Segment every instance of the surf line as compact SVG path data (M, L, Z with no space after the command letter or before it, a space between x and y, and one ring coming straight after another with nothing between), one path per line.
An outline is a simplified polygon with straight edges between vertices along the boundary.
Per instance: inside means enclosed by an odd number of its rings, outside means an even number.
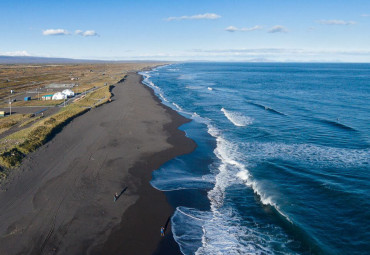
M204 220L191 215L186 213L179 209L179 207L176 209L181 213L189 217L190 217L199 221L204 221Z

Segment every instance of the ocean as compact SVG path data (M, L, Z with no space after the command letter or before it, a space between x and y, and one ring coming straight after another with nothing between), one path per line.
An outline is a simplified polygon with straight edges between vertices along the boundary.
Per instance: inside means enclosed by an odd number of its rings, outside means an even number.
M163 103L193 121L180 127L198 146L194 152L173 159L154 171L151 183L156 189L165 191L169 201L176 209L171 221L173 234L183 254L368 254L370 248L370 64L272 63L180 63L160 67L142 73L146 85L152 88Z

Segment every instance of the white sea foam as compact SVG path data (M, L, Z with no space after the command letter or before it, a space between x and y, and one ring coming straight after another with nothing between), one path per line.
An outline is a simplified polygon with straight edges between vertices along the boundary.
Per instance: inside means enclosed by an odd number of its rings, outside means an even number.
M270 242L273 243L278 240L271 240L268 235L258 232L258 228L242 226L238 214L230 207L224 205L225 195L225 190L231 185L238 183L244 183L253 189L255 193L259 195L262 203L273 206L279 211L278 206L274 203L273 198L264 195L262 189L250 174L245 165L235 159L240 157L238 150L238 146L226 140L222 135L221 131L211 124L210 120L202 117L195 113L187 113L174 103L170 104L189 116L195 121L206 124L208 128L208 133L216 139L216 148L214 152L221 162L215 169L211 169L214 174L214 178L207 178L214 183L214 188L207 193L211 204L211 211L204 212L189 208L177 208L172 220L172 229L175 240L180 244L181 251L185 254L272 254ZM251 119L237 113L229 112L224 109L224 114L228 113L228 119L235 125L245 126L252 123ZM144 83L153 88L158 95L166 102L168 102L161 89L149 80L150 76L147 72L144 76ZM196 180L190 177L189 182L203 182L199 178ZM181 77L187 79L191 77Z
M170 191L188 189L199 189L212 188L214 181L214 175L195 176L190 173L179 173L171 171L169 176L164 173L158 175L161 177L157 178L157 177L151 181L151 185L155 188L161 191Z
M196 250L202 245L201 241L202 237L202 227L205 222L209 219L209 212L205 212L199 211L195 209L184 207L177 207L171 220L171 227L174 238L179 245L181 252L186 255L195 254Z
M183 108L181 107L177 104L173 102L172 103L176 108L178 111L183 111Z
M263 192L258 183L251 175L244 164L236 160L239 156L238 147L224 138L219 130L209 123L207 132L216 138L217 145L214 151L215 155L220 159L220 163L216 171L215 184L213 189L208 192L208 197L211 203L211 211L208 219L202 226L203 235L202 238L202 246L197 250L196 254L271 254L269 241L263 240L262 235L255 234L256 230L237 224L240 220L235 211L231 208L224 205L225 197L225 190L231 185L238 183L244 183L254 191L260 198L262 203L268 205L275 207L277 211L290 220L286 215L282 213L280 209L274 201L272 197L267 197ZM249 240L255 240L252 242Z
M143 82L144 84L148 86L154 90L155 94L157 94L162 101L166 103L166 105L169 105L169 101L164 94L164 93L161 88L156 85L151 81L150 82L151 75L147 71L138 73L144 77ZM176 107L176 106L174 103L173 105Z
M220 165L216 177L216 184L214 189L209 192L210 199L215 202L211 206L219 207L223 205L224 191L231 183L235 183L237 178L243 181L259 195L263 204L268 204L278 208L275 203L271 202L271 198L265 196L260 190L256 182L251 179L249 172L243 164L235 160L237 151L234 145L222 138L219 130L214 126L210 124L210 120L202 117L195 112L192 114L188 113L191 117L193 119L201 123L207 124L208 128L208 133L212 136L216 138L217 146L215 150L216 156L220 159L223 164ZM252 123L252 119L235 112L228 111L223 108L221 110L225 115L234 125L239 126L248 125ZM165 97L161 89L149 80L150 76L147 72L143 72L144 80L146 84L155 89L160 96L165 102L169 102ZM183 109L175 103L171 103L180 111ZM236 170L230 171L229 166L236 168Z
M189 213L183 211L185 210L180 208L182 207L177 207L176 210L181 213L189 217L199 221L205 221L205 219L202 219L198 217L192 215ZM188 208L188 210L191 210L191 208Z
M217 180L220 179L219 186L215 191L224 191L225 187L229 186L230 182L235 183L234 175L240 180L244 182L248 187L252 188L255 193L260 197L260 201L265 205L269 205L273 207L291 222L288 216L282 213L278 205L274 202L272 197L266 195L257 181L253 179L250 173L247 169L245 165L234 159L239 158L239 154L237 151L237 147L220 136L216 137L217 143L217 147L215 151L217 156L223 163L220 167L220 173L216 177L216 186L217 184ZM210 193L217 198L216 203L221 204L218 200L222 197L220 195L216 196ZM228 170L230 176L225 176L225 170ZM231 172L228 166L231 166ZM225 181L225 177L228 179Z
M202 117L198 114L195 112L191 114L190 113L191 118L199 123L202 123L208 125L210 122L211 121L207 118Z
M211 91L214 89L211 87L206 88Z
M237 112L229 111L223 108L221 108L221 110L230 122L231 122L236 126L244 126L251 125L253 122L253 118L246 116L242 115L242 114Z
M307 164L311 164L317 167L339 167L343 168L361 166L370 164L370 149L357 149L339 148L310 144L296 144L274 143L243 143L243 151L245 151L248 158L258 159L275 158L285 160L304 162Z
M267 226L262 229L255 228L255 222L251 221L244 221L244 225L240 224L240 217L236 211L230 207L224 208L214 212L210 211L202 211L191 208L183 207L177 207L171 222L173 235L175 239L179 244L182 253L186 255L194 254L198 255L221 254L273 254L274 247L278 243L283 243L286 236L281 231L276 233L276 228L272 226ZM275 232L277 237L271 238L269 231Z

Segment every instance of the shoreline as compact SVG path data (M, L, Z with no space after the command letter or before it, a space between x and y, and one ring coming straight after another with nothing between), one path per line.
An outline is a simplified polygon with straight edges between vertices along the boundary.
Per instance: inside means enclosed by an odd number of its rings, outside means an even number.
M129 170L133 175L140 176L146 175L144 181L149 187L148 188L160 193L161 199L160 203L166 203L166 205L155 204L159 207L166 207L166 213L164 217L157 218L158 222L157 233L159 235L160 227L164 225L169 216L171 218L175 210L168 201L165 192L155 189L150 183L152 176L152 172L161 167L160 166L174 158L192 152L196 147L196 143L185 135L185 132L179 129L180 126L191 121L169 107L163 104L161 100L156 96L154 90L143 83L144 77L137 72L135 73L141 77L140 83L145 89L149 91L152 97L160 106L164 108L171 118L171 122L165 125L164 130L169 133L167 141L174 147L140 159L147 162L139 162ZM107 254L116 254L120 249L120 240L125 240L130 239L130 246L127 248L133 252L129 254L150 254L144 251L148 248L139 245L148 245L131 239L132 232L133 233L142 234L137 226L139 222L133 222L129 220L130 216L137 216L138 211L134 209L135 206L145 207L145 205L154 202L147 199L143 199L144 196L140 196L140 198L135 205L128 209L122 217L121 225L121 229L118 228L112 231L113 232L100 252ZM167 228L165 237L160 239L157 246L152 254L158 255L169 254L173 255L177 254L182 255L180 248L173 236L171 229L171 222ZM131 231L127 231L127 224L131 225ZM157 67L143 69L146 70L151 70ZM143 191L143 195L147 192ZM180 143L183 147L180 148ZM102 253L95 253L97 255ZM147 224L145 221L143 224ZM139 248L145 248L142 250ZM163 223L162 225L158 223Z
M184 132L177 128L183 124L190 121L162 103L152 89L142 83L143 77L136 73L130 73L128 78L122 83L116 84L113 90L112 102L88 112L74 120L69 124L49 142L27 156L22 164L7 182L0 193L0 209L3 213L0 217L0 254L41 254L45 253L60 254L103 254L115 254L123 252L129 254L181 254L169 228L165 238L160 237L160 229L174 210L168 202L165 193L157 190L149 184L153 171L169 160L177 156L192 152L196 146L194 141L186 137ZM114 191L121 190L124 185L129 188L117 202L113 203L112 195Z

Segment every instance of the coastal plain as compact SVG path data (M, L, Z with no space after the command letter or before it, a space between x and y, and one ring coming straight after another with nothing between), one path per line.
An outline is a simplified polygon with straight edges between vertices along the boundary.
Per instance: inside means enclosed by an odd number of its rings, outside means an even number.
M151 173L161 165L172 158L193 151L196 144L177 128L188 120L160 103L152 91L141 83L141 76L135 72L139 69L135 67L128 71L125 80L113 85L111 101L89 111L74 119L44 145L26 156L20 166L13 170L6 180L1 184L0 199L0 254L180 254L169 228L165 238L160 237L160 229L173 212L173 208L168 204L164 193L155 189L150 185ZM117 201L113 202L113 194L124 191Z

